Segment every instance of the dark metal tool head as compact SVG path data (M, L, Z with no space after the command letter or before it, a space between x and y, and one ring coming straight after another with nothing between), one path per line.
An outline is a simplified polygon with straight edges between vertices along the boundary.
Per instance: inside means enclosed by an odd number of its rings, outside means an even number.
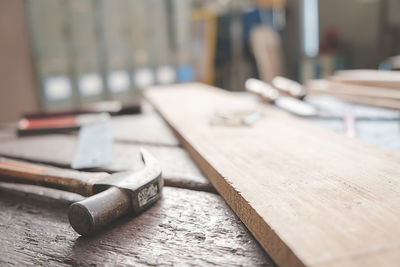
M93 186L94 195L83 200L72 204L70 207L68 216L71 225L75 231L84 236L90 235L99 230L112 221L123 215L131 213L137 214L144 210L157 201L161 196L163 185L163 180L161 176L161 169L156 159L148 152L142 149L141 154L145 166L140 172L122 172L113 174Z

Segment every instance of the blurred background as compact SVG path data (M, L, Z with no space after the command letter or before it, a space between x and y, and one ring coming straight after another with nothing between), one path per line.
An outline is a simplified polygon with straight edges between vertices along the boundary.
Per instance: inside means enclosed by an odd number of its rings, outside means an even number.
M259 0L223 0L219 1L195 0L24 0L1 0L0 8L0 122L15 121L23 112L42 110L52 111L70 109L101 100L117 100L128 104L139 97L141 90L153 85L192 82L202 82L233 91L243 91L246 79L253 77L269 82L278 74L301 82L311 79L328 77L337 70L348 69L398 69L400 49L400 0Z

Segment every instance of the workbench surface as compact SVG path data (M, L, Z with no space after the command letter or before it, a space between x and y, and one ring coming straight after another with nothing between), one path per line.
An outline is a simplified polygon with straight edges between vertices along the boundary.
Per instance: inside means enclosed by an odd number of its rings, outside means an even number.
M143 167L139 152L139 147L145 147L159 160L162 166L165 185L162 199L147 211L136 217L130 216L122 218L94 237L82 238L70 227L67 216L68 205L83 198L76 194L35 186L0 183L0 266L50 266L67 266L72 265L95 266L111 265L128 266L168 266L191 265L254 266L274 266L272 261L191 160L186 151L181 148L177 140L159 116L146 103L143 114L114 117L112 121L114 140L114 163L100 169L112 172L131 169L136 170ZM0 131L0 155L68 168L71 162L77 143L77 135L54 134L16 138L13 127L3 127Z
M161 162L166 186L161 200L148 210L137 217L129 216L122 218L94 237L86 238L81 237L70 227L67 216L68 205L83 198L76 194L34 186L0 183L0 266L14 265L19 266L33 265L38 266L67 266L71 265L100 266L104 265L137 266L217 265L228 266L274 266L273 262L263 250L203 175L157 113L146 103L142 114L113 117L112 122L115 159L113 165L101 167L101 170L112 172L126 170L138 170L143 166L139 154L139 147L145 147ZM0 155L68 168L72 160L77 143L77 134L54 134L16 138L13 126L5 126L0 129ZM398 134L398 112L388 111L380 114L380 118L375 120L363 120L357 123L357 135L366 140L396 149L400 148ZM342 121L320 118L311 121L337 131L342 131ZM364 110L362 116L367 118L370 114Z

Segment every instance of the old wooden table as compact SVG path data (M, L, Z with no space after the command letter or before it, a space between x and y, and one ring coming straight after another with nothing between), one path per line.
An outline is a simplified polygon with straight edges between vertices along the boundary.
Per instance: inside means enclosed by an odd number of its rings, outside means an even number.
M145 147L161 161L166 185L162 200L144 213L136 217L124 217L94 237L86 238L80 237L69 225L67 215L68 206L83 197L75 194L33 186L0 183L0 266L54 265L59 266L79 265L88 266L116 265L125 266L175 266L184 265L261 266L273 266L274 264L200 171L156 112L146 104L142 114L117 117L112 119L113 134L115 139L114 150L115 157L114 164L100 168L110 172L132 169L137 170L143 166L139 157L139 147ZM13 125L0 127L0 155L69 168L77 143L76 135L57 134L16 138ZM330 100L310 99L317 104L332 105L339 113L350 108L354 111L356 119L361 118L356 125L356 135L364 140L395 149L400 149L398 112L340 103ZM310 121L337 131L343 131L343 121L335 119L319 118Z
M161 162L166 186L161 200L146 212L136 217L130 216L121 219L94 237L86 238L81 237L70 227L67 216L68 206L73 202L83 198L79 195L41 187L0 183L0 266L16 265L55 266L81 265L86 266L118 265L123 266L155 266L204 265L241 266L273 266L272 261L222 199L179 144L177 140L159 116L146 104L142 114L117 117L112 118L112 127L115 140L114 149L115 159L113 164L101 169L111 172L131 169L135 170L143 167L139 155L139 147L145 147ZM77 143L77 135L56 134L16 138L13 126L5 126L0 131L0 155L69 168Z

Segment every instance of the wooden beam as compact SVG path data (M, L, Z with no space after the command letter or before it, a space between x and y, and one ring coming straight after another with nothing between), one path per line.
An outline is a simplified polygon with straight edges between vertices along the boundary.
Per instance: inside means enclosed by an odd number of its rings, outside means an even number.
M324 92L318 92L314 91L313 94L317 95L319 94L326 95L330 95L339 99L350 102L360 104L374 106L391 109L396 109L400 110L400 100L398 99L394 99L382 98L367 96L360 96L347 94L333 91L328 94Z
M327 80L309 80L305 85L306 90L309 94L320 95L328 95L339 98L343 100L355 103L377 106L385 108L400 109L400 90L390 88L359 85L339 82L335 82Z
M381 87L397 89L400 89L400 71L388 71L370 70L360 69L358 70L348 70L338 71L329 79L333 81L354 84L369 86Z
M280 266L396 266L400 261L400 164L400 154L341 135L312 125L269 106L260 104L250 99L200 84L182 84L145 91L146 96L176 132L185 147L228 204L235 212L263 247ZM231 127L209 124L216 110L229 111L256 109L263 113L263 118L251 126Z

